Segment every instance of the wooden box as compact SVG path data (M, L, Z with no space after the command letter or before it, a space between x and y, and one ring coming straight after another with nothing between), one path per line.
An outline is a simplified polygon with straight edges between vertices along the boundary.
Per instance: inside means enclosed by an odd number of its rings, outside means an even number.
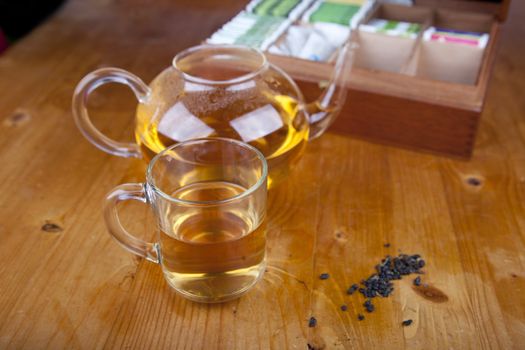
M505 20L509 1L496 2L492 1L415 0L414 7L379 3L367 16L364 21L373 16L396 20L419 22L423 27L433 25L459 30L490 32L490 38L482 55L479 72L471 83L466 83L472 76L459 77L457 82L437 80L432 78L436 73L421 61L429 60L420 44L409 53L410 58L399 69L399 57L394 58L391 65L375 69L359 62L372 62L358 57L361 53L365 55L368 50L358 51L348 84L348 96L344 108L330 130L377 142L467 159L472 155L476 133L484 105L487 90L495 57L501 22ZM282 68L297 80L304 93L307 101L316 97L320 85L329 78L333 68L333 63L322 63L268 54L270 61ZM354 38L360 45L359 31L354 30ZM432 62L431 67L439 67L439 62Z

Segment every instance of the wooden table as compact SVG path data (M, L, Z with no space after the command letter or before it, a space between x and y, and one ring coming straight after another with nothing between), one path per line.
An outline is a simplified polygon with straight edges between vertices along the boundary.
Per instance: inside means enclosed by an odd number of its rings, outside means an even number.
M219 305L202 305L186 301L168 288L158 266L127 254L107 235L100 210L104 194L119 183L143 180L144 164L139 160L116 158L99 151L82 138L71 118L70 102L74 87L81 77L98 67L111 65L128 69L148 81L169 64L174 53L201 41L242 8L245 1L199 1L77 0L68 2L57 14L0 57L0 162L0 348L114 348L249 349L318 348L442 349L521 348L525 341L525 156L525 28L522 24L525 3L513 0L473 160L462 162L391 148L331 134L314 141L289 180L269 195L269 268L262 283L237 301ZM395 293L388 298L375 300L376 311L359 322L356 314L363 312L361 295L346 296L345 289L373 272L373 267L383 256L400 251L421 254L427 261L423 281L444 294L420 295L413 290L412 277L395 282ZM126 87L112 87L98 90L90 102L96 124L112 137L131 140L134 99ZM152 233L152 219L146 206L132 204L123 209L124 224L133 232ZM318 318L317 327L307 327L310 316ZM400 326L404 319L415 320L409 328ZM328 280L319 280L319 273L330 273ZM339 310L342 304L349 305L346 312Z

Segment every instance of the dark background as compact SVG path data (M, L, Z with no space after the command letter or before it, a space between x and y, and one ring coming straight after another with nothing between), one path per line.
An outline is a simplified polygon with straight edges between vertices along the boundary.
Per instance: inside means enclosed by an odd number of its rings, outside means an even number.
M0 27L11 42L25 35L48 16L56 10L65 0L0 0Z

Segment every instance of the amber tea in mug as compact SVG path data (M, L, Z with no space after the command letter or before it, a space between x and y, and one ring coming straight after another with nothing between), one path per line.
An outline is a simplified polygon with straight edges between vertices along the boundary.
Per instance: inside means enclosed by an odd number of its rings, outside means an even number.
M168 148L153 158L147 171L145 184L127 184L118 186L107 197L105 211L106 223L111 234L127 249L161 265L165 278L171 287L189 299L202 302L219 302L236 298L245 292L260 279L265 270L266 232L265 227L267 166L263 155L253 147L236 140L217 138L208 138L183 142ZM118 220L116 203L128 199L136 199L150 204L155 214L159 229L159 239L157 243L146 243L132 236L123 229Z

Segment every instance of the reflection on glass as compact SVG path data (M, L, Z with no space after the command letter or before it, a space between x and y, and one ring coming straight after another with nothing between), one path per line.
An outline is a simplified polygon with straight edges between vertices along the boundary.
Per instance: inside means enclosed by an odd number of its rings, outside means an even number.
M188 110L181 102L178 102L169 109L159 123L158 128L158 132L175 141L180 142L195 138L206 137L212 134L215 131L190 112Z
M249 142L268 135L277 130L283 126L283 122L279 114L273 106L269 104L254 110L230 121L230 125L235 129L244 142Z
M196 92L211 91L215 89L213 87L201 84L197 84L187 81L184 82L184 87L185 91L190 92Z

